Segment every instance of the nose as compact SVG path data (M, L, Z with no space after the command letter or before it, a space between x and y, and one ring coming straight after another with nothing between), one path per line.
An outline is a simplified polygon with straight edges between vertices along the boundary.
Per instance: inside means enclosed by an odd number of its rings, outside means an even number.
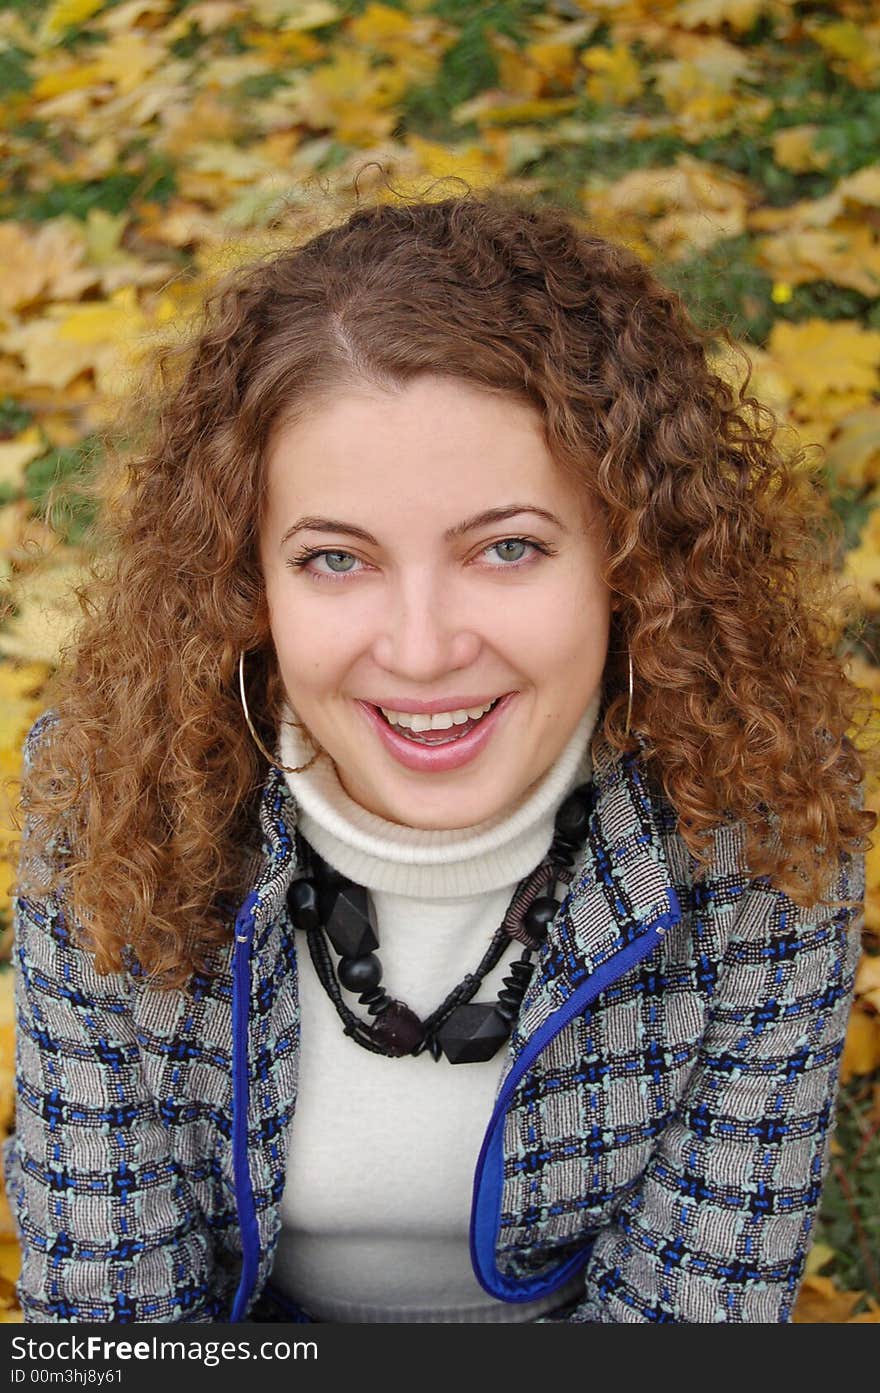
M391 674L414 683L430 684L457 670L471 666L479 655L481 640L472 623L473 615L467 615L449 582L425 568L401 576L397 584L390 584L373 645L373 657L377 664Z

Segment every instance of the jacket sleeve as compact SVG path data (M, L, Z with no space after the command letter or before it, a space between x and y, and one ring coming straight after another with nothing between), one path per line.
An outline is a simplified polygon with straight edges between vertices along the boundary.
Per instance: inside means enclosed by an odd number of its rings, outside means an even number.
M22 1266L17 1292L26 1320L48 1322L206 1321L211 1319L211 1244L143 1077L128 977L123 974L99 975L89 953L74 942L63 906L54 894L42 900L20 896L13 903L16 1016L16 1125L4 1148L5 1180L21 1246ZM21 854L28 854L29 821L25 821Z
M839 1070L860 947L861 909L799 908L782 892L754 881L738 912L720 966L706 1029L682 1104L662 1135L637 1188L629 1194L612 1222L598 1231L585 1272L584 1299L563 1318L571 1322L784 1323L791 1318L820 1201L834 1120ZM864 856L847 858L838 881L837 896L864 901Z

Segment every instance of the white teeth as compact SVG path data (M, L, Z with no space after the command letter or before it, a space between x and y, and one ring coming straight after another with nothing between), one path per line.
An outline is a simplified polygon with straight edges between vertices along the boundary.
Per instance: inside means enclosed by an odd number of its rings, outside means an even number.
M394 711L383 707L379 708L390 724L400 726L418 732L433 729L448 729L454 725L462 725L469 719L477 720L495 704L496 699L482 706L437 713L432 715L423 715Z

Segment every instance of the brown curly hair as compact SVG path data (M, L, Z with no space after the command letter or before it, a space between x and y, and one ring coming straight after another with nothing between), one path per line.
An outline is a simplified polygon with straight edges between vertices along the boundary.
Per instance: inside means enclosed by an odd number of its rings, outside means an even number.
M230 936L229 908L245 888L266 764L247 731L237 690L237 656L246 650L251 714L264 744L273 749L284 698L271 638L257 548L270 434L355 382L388 387L434 372L509 393L541 412L548 449L602 517L609 542L605 578L616 598L598 728L618 751L640 749L649 777L671 802L700 876L710 860L713 829L726 819L742 820L747 865L803 905L815 904L831 884L842 852L864 852L878 816L862 809L862 784L877 755L849 739L862 691L847 676L839 649L855 611L836 575L841 531L821 479L798 452L782 451L772 414L711 369L711 338L635 255L593 234L560 208L523 204L497 190L359 204L346 219L224 278L205 300L195 336L158 352L153 393L137 405L148 423L98 521L90 580L75 591L83 614L48 689L57 722L23 784L21 806L30 819L20 866L20 893L61 827L64 853L53 865L100 971L124 969L131 950L159 985L182 986ZM633 668L632 734L625 735L629 651Z

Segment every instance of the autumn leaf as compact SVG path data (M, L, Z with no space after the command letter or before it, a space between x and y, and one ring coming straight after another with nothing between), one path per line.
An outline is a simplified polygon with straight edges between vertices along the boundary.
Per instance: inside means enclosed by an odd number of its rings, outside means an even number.
M854 1076L869 1075L880 1067L880 1019L872 1012L863 1010L857 1002L850 1016L844 1051L842 1058L840 1075L842 1083L848 1083Z
M18 489L23 486L25 466L46 451L46 441L39 427L31 426L9 441L0 440L0 487Z
M596 47L586 50L580 57L589 74L586 83L587 94L599 104L623 105L636 99L641 95L644 85L641 68L630 49L625 45L617 45L610 48Z
M830 1276L812 1275L804 1279L792 1318L794 1323L833 1323L848 1322L864 1295L863 1291L840 1291Z
M785 128L773 135L773 156L776 164L783 168L798 173L817 171L827 168L832 158L830 151L819 149L816 145L816 137L822 128L815 124L804 124Z
M107 0L57 0L47 11L39 31L39 39L42 44L51 43L63 38L70 28L80 25L103 8Z

